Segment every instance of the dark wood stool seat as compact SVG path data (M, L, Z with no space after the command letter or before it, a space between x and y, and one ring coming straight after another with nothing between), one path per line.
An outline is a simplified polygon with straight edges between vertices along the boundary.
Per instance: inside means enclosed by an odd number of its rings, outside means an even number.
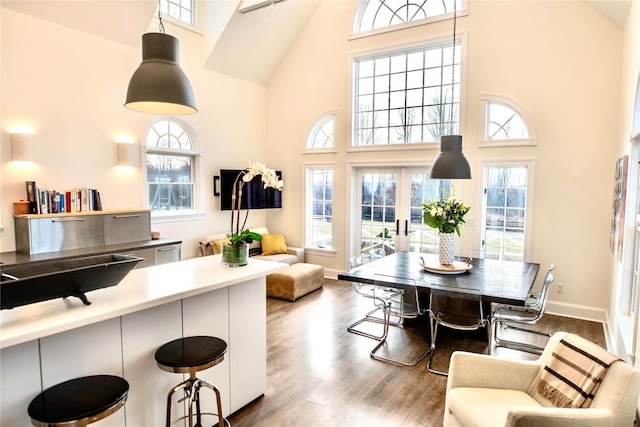
M227 343L220 338L208 336L193 336L176 339L163 345L155 352L155 359L159 367L163 370L175 373L189 373L189 378L170 390L167 399L167 408L166 427L171 425L172 396L177 391L184 390L185 396L183 400L187 400L188 415L182 418L187 418L189 427L201 427L202 415L217 415L219 427L231 426L229 422L222 416L222 406L220 392L214 385L196 377L196 372L210 368L222 362L227 349ZM203 386L214 391L217 405L217 413L202 413L200 409L200 390ZM195 412L196 420L193 424L194 404L196 408Z
M125 403L129 389L129 383L121 377L110 375L93 375L69 380L46 389L32 400L28 407L28 413L34 426L41 427L53 427L57 426L74 427L81 427L102 419L117 411Z
M177 373L193 373L207 369L220 363L224 360L224 355L227 350L227 343L220 338L207 336L193 336L191 337L179 338L163 345L155 352L155 359L159 367L166 371Z

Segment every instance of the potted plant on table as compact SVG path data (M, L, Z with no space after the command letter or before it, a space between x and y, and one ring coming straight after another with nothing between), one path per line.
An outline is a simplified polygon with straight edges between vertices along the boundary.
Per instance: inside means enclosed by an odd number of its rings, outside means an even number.
M273 169L268 168L263 164L259 162L250 162L249 167L240 172L234 181L231 204L232 208L231 217L231 232L227 234L228 242L222 244L222 265L228 267L236 267L248 264L248 253L249 245L255 241L260 241L263 237L258 233L256 233L244 228L248 217L249 209L246 210L244 219L240 227L240 218L242 191L245 183L252 181L256 176L260 176L265 189L272 188L281 191L283 186L283 182Z
M460 225L465 223L464 216L469 212L470 207L466 206L454 193L456 189L452 186L451 192L443 191L443 199L437 198L427 203L422 203L424 223L430 227L438 229L439 233L439 260L440 264L447 265L452 264L455 258L454 253L455 244L454 237L454 230L460 237Z

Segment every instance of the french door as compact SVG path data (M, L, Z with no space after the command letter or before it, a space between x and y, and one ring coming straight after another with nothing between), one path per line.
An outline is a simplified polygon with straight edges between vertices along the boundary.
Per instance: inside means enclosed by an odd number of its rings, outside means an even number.
M437 253L437 231L424 224L421 204L442 195L442 190L450 190L450 180L429 180L428 170L424 168L394 167L392 168L359 168L357 174L357 209L355 221L356 225L356 242L360 243L360 253L378 256L385 256L397 251L407 251L421 253Z

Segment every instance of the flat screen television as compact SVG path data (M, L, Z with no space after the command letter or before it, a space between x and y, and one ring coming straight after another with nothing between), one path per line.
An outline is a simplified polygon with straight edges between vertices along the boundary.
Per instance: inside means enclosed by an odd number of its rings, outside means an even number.
M282 192L272 188L263 189L265 188L260 176L256 176L252 181L245 183L241 200L241 209L259 209L282 208ZM232 210L231 202L234 182L238 175L243 170L225 169L220 169L220 194L221 210ZM282 171L276 171L276 173L282 180Z

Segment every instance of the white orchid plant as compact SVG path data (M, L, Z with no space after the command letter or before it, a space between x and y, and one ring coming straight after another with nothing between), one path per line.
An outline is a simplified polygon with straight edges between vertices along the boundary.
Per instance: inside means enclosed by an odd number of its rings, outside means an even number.
M464 216L469 212L470 207L466 206L454 193L456 189L452 186L451 192L443 192L443 199L437 198L427 203L422 203L423 215L425 224L433 228L437 229L442 233L452 233L455 231L460 237L460 224L465 224Z
M260 176L264 185L264 189L271 188L281 191L283 186L283 182L274 169L267 168L262 162L250 162L249 167L239 173L234 182L232 197L231 231L228 236L232 245L237 245L241 243L251 244L254 240L260 241L262 237L259 233L252 232L248 229L244 229L248 216L249 209L247 209L244 220L240 228L240 202L242 198L242 191L244 184L253 180L256 176Z

